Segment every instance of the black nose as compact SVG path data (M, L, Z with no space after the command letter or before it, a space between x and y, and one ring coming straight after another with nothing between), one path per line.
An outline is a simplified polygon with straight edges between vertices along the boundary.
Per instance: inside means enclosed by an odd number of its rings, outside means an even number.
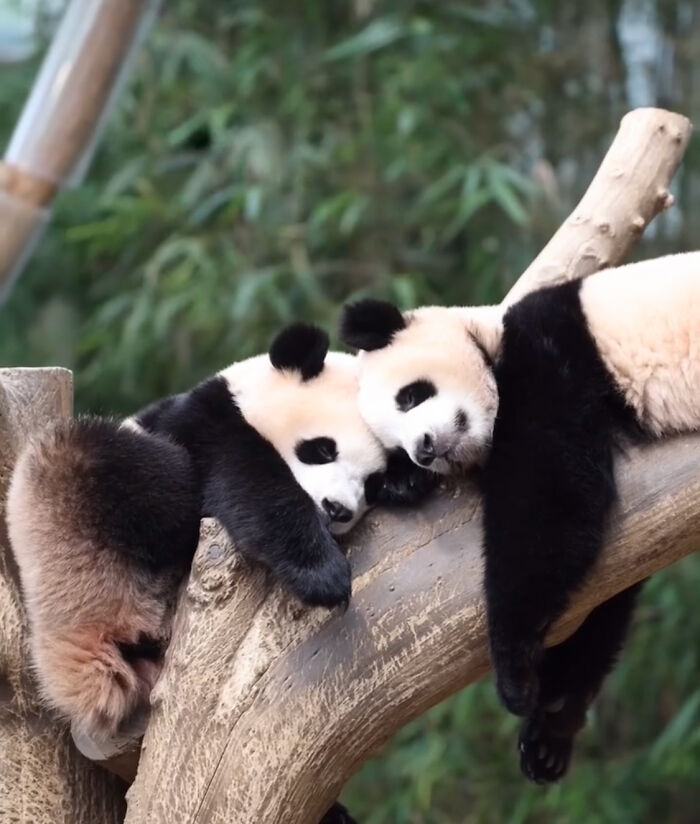
M341 503L324 498L322 501L322 506L332 521L343 523L346 523L352 520L353 515L351 511Z
M418 444L415 451L415 457L418 463L423 466L428 466L432 463L436 456L435 449L435 444L431 435L425 434L422 440Z

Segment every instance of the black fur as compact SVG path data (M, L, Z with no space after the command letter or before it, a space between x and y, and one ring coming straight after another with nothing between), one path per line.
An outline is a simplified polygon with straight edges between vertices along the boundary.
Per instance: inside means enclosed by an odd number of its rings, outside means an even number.
M136 432L110 419L83 417L67 424L66 435L71 445L70 470L58 493L77 517L80 528L95 545L113 548L154 569L166 566L187 566L197 545L200 515L199 487L193 465L186 450L166 438Z
M271 345L269 352L270 361L276 369L298 371L304 381L309 380L319 375L323 369L325 359L329 345L329 337L325 331L316 326L302 323L296 323L287 327L276 336Z
M399 309L392 304L388 302L367 298L344 306L340 324L340 338L343 343L353 348L368 351L379 349L388 345L397 332L405 328L406 323Z
M346 808L339 803L335 803L326 813L319 824L357 824L356 820L352 818Z
M510 712L528 717L521 736L523 769L531 779L545 781L560 777L568 764L573 736L583 720L583 715L619 650L633 606L633 597L600 607L567 643L544 654L542 641L550 625L566 607L570 593L582 583L601 550L608 516L617 496L612 458L624 439L641 435L634 412L625 402L602 361L585 322L579 299L578 281L537 291L509 309L505 317L501 357L494 368L500 398L490 455L482 477L485 496L484 537L489 637L499 696ZM546 714L546 706L564 699L564 715Z
M334 462L338 456L337 446L334 439L326 437L317 437L312 439L301 441L295 446L295 453L298 459L305 464L314 465L320 465Z
M519 738L521 769L526 776L537 783L545 783L561 779L567 770L573 748L574 737L585 724L586 712L591 702L600 690L605 676L612 668L623 645L641 586L641 582L625 590L594 609L575 633L563 643L545 651L538 672L540 694L536 708L524 722Z
M369 505L392 506L416 505L426 498L437 486L440 480L440 475L415 464L403 449L396 449L388 454L386 470L382 473L376 473L368 478L365 487L365 496Z
M296 481L290 469L272 445L257 432L243 417L223 377L215 377L204 382L185 395L167 399L146 409L138 419L143 426L158 432L166 433L189 452L203 488L203 515L218 518L225 527L237 549L250 557L262 562L305 603L330 607L349 600L351 589L349 564L330 533L327 525L312 500Z
M395 402L398 410L402 412L407 412L416 407L437 394L437 390L432 381L425 379L419 379L401 388L397 393L395 397Z
M162 640L154 639L142 633L141 634L137 643L117 642L117 646L124 660L132 664L140 659L144 659L152 661L158 661L162 656L164 652L164 646Z

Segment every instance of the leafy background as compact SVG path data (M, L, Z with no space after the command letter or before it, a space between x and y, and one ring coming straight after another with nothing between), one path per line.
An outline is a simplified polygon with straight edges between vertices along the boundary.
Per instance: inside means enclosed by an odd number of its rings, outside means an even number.
M138 57L85 182L61 194L50 228L0 314L0 362L7 365L63 364L75 370L77 408L125 413L158 396L185 388L227 362L263 350L282 323L302 317L334 327L342 300L362 294L388 297L403 305L495 302L553 232L586 188L625 110L640 105L663 105L697 117L700 112L700 9L694 0L485 0L481 2L346 0L169 0ZM519 777L514 749L515 723L496 706L490 681L466 690L412 723L351 781L343 797L365 824L666 822L700 822L700 615L695 608L700 587L700 561L693 557L654 579L647 588L632 642L582 736L574 768L566 781L550 790L529 786ZM696 247L700 228L700 145L695 140L674 186L678 205L655 223L636 252L641 258ZM0 129L7 142L42 56L36 53L0 68Z

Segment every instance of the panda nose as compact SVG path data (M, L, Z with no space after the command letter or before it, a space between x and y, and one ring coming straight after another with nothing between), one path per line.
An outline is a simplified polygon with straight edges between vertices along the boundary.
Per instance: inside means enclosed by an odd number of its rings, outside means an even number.
M435 443L431 435L426 433L419 442L415 450L415 457L417 462L421 465L427 467L433 462L436 456L435 449Z
M346 523L352 520L353 515L350 509L338 502L323 498L322 503L323 508L333 522Z

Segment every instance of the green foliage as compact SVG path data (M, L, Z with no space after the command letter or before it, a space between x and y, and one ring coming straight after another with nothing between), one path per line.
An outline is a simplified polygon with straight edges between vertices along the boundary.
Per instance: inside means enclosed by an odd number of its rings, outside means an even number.
M394 299L404 307L426 303L478 303L497 300L569 211L590 180L627 104L628 71L619 39L619 0L564 3L551 0L490 0L486 2L336 0L170 0L137 61L84 184L61 195L48 231L7 304L0 309L0 363L11 365L60 363L76 370L78 409L125 412L265 347L280 325L298 317L334 326L342 300L367 293ZM561 786L546 790L527 785L518 774L514 722L496 704L488 681L435 708L402 731L383 755L366 766L346 790L347 801L365 824L518 824L603 822L693 824L698 820L700 762L700 615L694 609L700 585L700 561L692 558L649 583L632 642L582 738L573 773ZM657 0L664 55L676 53L672 106L692 115L693 68L700 36L700 21L687 0ZM663 221L641 254L645 256L697 246L698 143L689 151L677 192L676 221ZM37 70L35 63L2 68L0 129L7 138Z
M510 277L502 247L523 233L535 185L507 163L507 150L479 142L468 126L470 118L486 116L493 87L503 82L495 71L476 71L486 58L470 17L451 5L409 3L357 25L350 10L312 2L290 11L273 2L196 6L182 2L167 10L136 67L135 77L118 108L88 181L78 191L63 193L49 235L0 318L6 333L0 351L5 362L38 362L59 354L77 370L78 405L128 410L156 395L175 390L236 358L262 350L279 325L299 316L334 325L340 301L354 293L371 291L407 305L430 301L470 302L496 299ZM57 312L72 316L71 333L58 348L52 321ZM493 28L494 48L513 37L507 29ZM476 60L474 70L461 71L466 47ZM39 326L41 346L22 331L30 324Z

